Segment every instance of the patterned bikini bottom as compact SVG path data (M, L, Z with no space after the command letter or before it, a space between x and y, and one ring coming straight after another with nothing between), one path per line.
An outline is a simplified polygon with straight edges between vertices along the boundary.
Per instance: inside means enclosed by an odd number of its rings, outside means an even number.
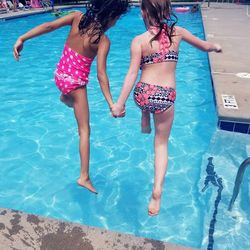
M160 113L165 111L173 105L175 101L176 97L176 93L175 89L172 88L155 85L142 82L138 82L134 90L134 99L136 103L142 111L147 112L156 113Z

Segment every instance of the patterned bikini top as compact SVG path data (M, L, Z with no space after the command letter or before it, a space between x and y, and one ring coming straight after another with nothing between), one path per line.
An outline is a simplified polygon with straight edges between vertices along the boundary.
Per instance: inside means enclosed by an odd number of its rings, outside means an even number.
M141 65L140 63L141 68L145 65L157 63L164 62L170 62L168 61L177 62L178 60L178 52L177 52L173 50L165 53L161 52L156 52L151 54L147 56L143 56L141 60Z
M145 65L157 63L166 62L177 62L178 60L178 52L173 50L169 50L170 44L169 39L167 35L165 30L166 28L166 26L164 26L158 39L158 40L160 44L160 51L158 52L153 53L147 56L143 56L141 59L140 69L141 68ZM153 26L148 29L155 33L159 32L159 28Z

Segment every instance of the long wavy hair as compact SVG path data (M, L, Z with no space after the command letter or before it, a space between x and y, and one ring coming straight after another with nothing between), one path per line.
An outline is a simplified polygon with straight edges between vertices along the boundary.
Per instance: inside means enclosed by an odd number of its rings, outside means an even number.
M153 41L158 39L160 37L162 30L166 30L165 31L170 43L169 47L170 46L172 45L172 40L174 29L174 27L177 22L177 18L175 14L173 13L170 1L168 0L141 0L141 9L143 13L143 17L146 28L149 29L151 26L156 27L159 29L158 33L150 40L151 46Z
M90 0L86 7L87 9L85 15L84 14L79 23L79 31L81 35L88 33L89 34L91 43L97 44L100 40L101 37L104 33L109 27L110 23L121 16L121 15L126 13L128 9L128 0Z

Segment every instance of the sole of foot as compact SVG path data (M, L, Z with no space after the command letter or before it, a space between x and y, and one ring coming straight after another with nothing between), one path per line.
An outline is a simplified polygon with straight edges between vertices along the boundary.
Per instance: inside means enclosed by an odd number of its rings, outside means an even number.
M82 180L78 179L77 182L78 185L87 189L93 193L98 194L97 190L94 188L90 180L84 181L80 181Z

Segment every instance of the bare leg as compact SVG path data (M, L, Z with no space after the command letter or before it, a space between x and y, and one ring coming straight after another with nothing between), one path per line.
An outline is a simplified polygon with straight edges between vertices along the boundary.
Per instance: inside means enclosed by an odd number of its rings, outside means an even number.
M63 93L60 97L60 101L62 102L67 106L71 108L73 107L74 100L72 96L70 95L63 95Z
M160 208L161 196L168 162L168 141L173 120L174 116L174 105L167 110L165 112L154 115L155 133L154 148L155 146L155 164L154 185L152 195L148 208L148 212L150 216L158 215Z
M96 189L93 186L90 180L89 175L89 166L90 144L90 136L89 115L89 111L87 95L87 91L86 87L83 87L71 92L70 95L73 99L74 100L73 105L75 116L77 121L79 134L80 138L80 142L79 146L81 165L81 169L80 176L78 180L78 184L88 189L92 192L97 193Z
M15 12L19 11L17 9L17 1L15 0L13 2L13 11Z
M142 112L141 123L141 132L144 133L150 134L151 132L150 117L150 112Z

